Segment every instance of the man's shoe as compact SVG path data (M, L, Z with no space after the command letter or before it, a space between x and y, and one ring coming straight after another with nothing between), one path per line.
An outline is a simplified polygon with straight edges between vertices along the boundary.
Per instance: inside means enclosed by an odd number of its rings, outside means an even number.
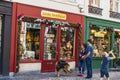
M91 79L93 77L85 77L85 79Z

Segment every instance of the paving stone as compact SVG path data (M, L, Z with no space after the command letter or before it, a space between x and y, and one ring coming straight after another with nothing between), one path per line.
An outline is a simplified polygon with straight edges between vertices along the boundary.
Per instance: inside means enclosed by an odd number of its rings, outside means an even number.
M79 71L75 71L70 75L64 75L64 73L62 73L60 77L56 77L54 72L42 73L19 73L12 77L0 77L0 80L99 80L100 76L99 71L94 71L93 74L93 78L91 79L86 79L83 77L77 76L78 72ZM110 71L110 80L120 80L120 71Z

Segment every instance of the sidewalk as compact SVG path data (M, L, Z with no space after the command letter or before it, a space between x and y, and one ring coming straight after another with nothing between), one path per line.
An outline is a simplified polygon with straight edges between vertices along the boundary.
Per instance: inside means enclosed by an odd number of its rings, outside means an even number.
M99 71L97 70L98 71L93 71L93 78L91 79L86 79L83 77L81 77L77 76L78 72L79 71L72 71L74 72L70 75L66 75L68 76L64 75L64 72L60 77L56 77L54 72L45 73L33 72L22 73L18 73L13 77L0 77L0 80L99 80ZM120 80L120 71L110 71L110 79L113 80Z

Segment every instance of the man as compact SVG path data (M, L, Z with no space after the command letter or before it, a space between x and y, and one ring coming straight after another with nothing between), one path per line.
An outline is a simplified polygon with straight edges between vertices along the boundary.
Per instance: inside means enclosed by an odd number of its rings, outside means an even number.
M87 71L87 76L84 78L88 79L92 78L92 61L93 51L92 40L90 39L88 39L87 44L88 42L88 46L86 50L86 55L82 58L85 59L86 63Z

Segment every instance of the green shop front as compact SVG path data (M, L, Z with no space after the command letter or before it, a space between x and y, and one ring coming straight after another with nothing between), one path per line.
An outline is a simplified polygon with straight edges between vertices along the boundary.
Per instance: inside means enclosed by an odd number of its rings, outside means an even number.
M84 32L85 30L84 38L84 40L86 43L88 39L92 39L93 43L94 50L93 57L92 65L93 69L99 69L101 63L102 55L102 48L106 48L107 50L108 51L113 50L114 53L117 57L117 59L120 57L120 23L106 20L100 19L89 17L86 16L85 19L85 27ZM115 64L115 63L117 60L113 60L115 61L111 61L109 66L112 68L112 67L116 67Z

